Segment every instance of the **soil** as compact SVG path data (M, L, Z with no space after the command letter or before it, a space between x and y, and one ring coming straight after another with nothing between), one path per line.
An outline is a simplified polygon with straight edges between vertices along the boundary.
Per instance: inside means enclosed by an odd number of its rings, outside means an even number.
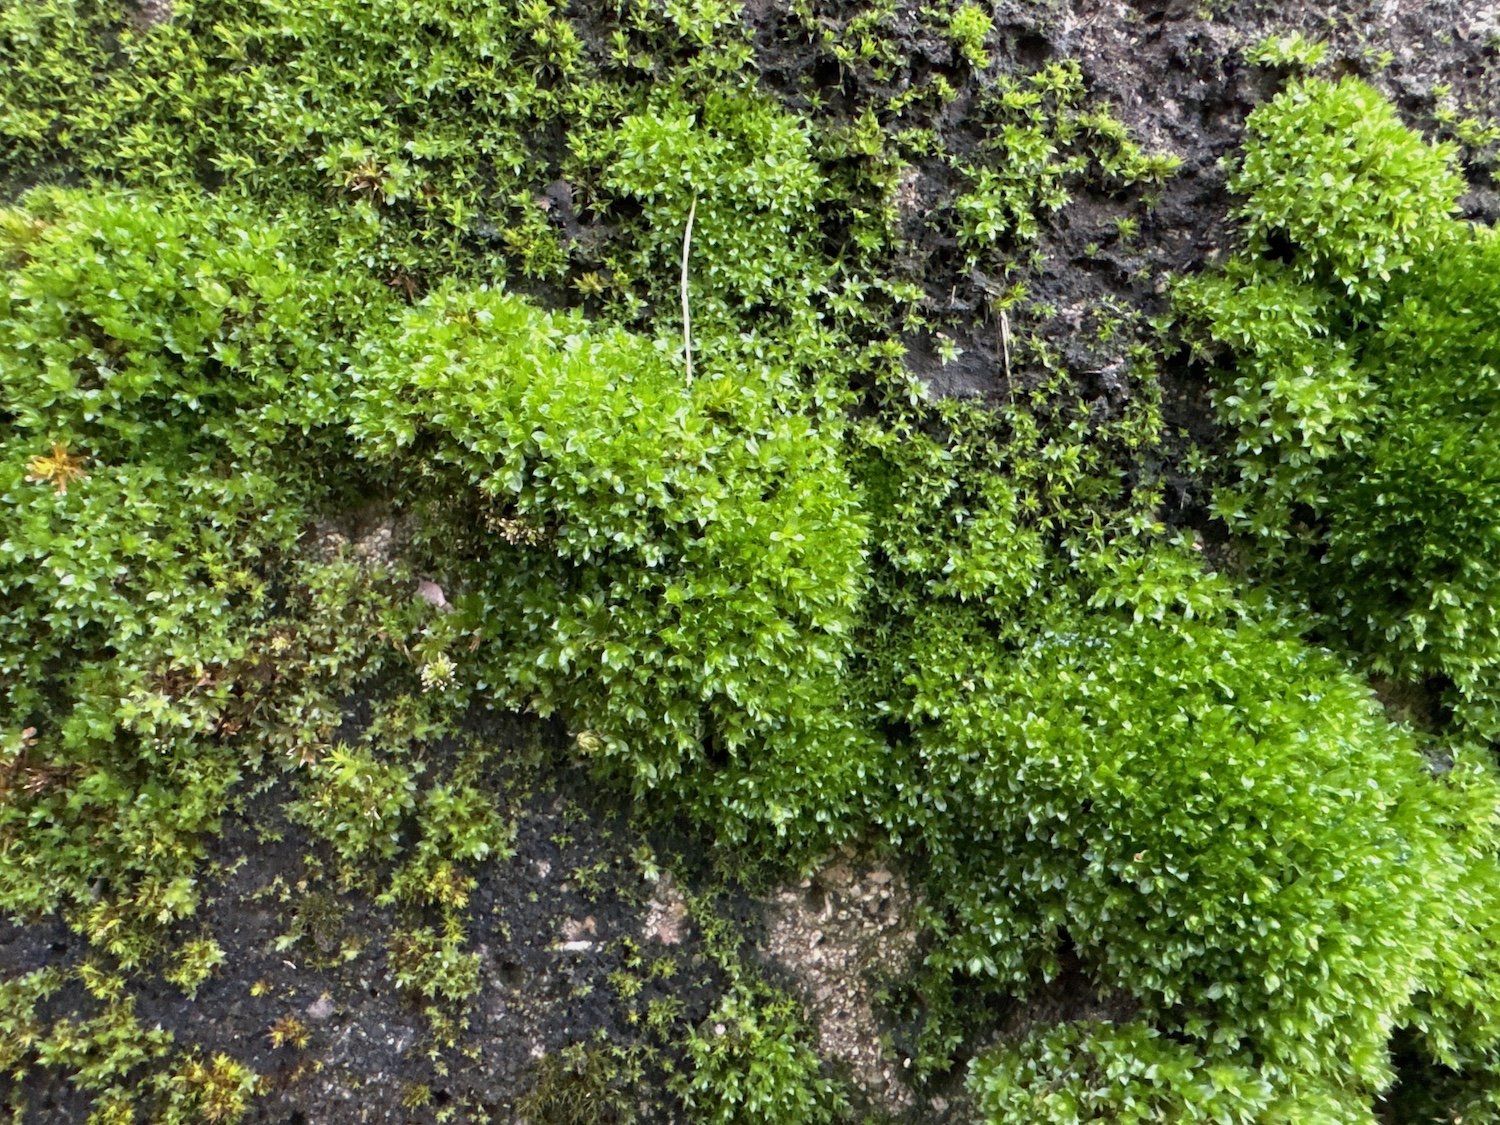
M481 985L457 1048L439 1044L421 1008L392 981L388 957L396 930L415 920L335 883L327 847L284 818L284 782L273 782L246 803L213 846L204 905L187 937L211 935L227 953L225 965L191 997L146 973L133 983L139 1023L171 1030L178 1046L228 1053L266 1078L266 1088L246 1121L273 1125L431 1122L444 1107L456 1108L456 1121L519 1121L512 1108L536 1084L543 1060L573 1044L655 1047L634 1013L668 994L681 1003L681 1025L701 1023L725 988L725 975L705 950L679 893L649 865L653 846L618 810L596 803L584 778L554 764L540 777L496 779L515 796L506 812L517 824L513 858L480 866L469 909L468 947L480 955ZM57 920L28 926L0 925L0 977L80 963L84 943ZM24 1088L30 1122L82 1122L90 1100L59 1080ZM680 1109L659 1066L648 1067L645 1084L625 1092L647 1120L680 1120ZM519 748L559 741L558 733L532 720L491 720L489 736ZM287 1015L302 1021L310 1035L305 1048L273 1046L268 1030ZM50 1015L88 1014L98 1006L72 983L49 1006ZM625 1001L620 979L639 981L640 992ZM670 973L655 963L670 958Z
M883 864L862 865L856 856L846 853L795 887L782 888L767 900L769 914L762 951L793 976L818 1027L821 1054L847 1066L854 1083L886 1113L935 1120L946 1107L940 1098L919 1098L902 1078L912 1061L892 1047L888 1030L881 1022L880 986L908 973L917 954L916 900L906 878Z

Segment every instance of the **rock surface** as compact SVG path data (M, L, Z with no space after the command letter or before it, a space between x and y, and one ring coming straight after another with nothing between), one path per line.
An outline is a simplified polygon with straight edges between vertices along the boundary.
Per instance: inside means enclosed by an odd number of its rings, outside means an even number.
M770 897L762 952L796 979L818 1029L818 1045L825 1057L847 1065L854 1082L879 1106L892 1114L917 1110L920 1101L902 1079L906 1063L888 1045L877 1002L881 987L904 974L912 964L919 934L915 918L916 897L905 879L883 865L864 865L847 856L827 866L798 886L783 889Z

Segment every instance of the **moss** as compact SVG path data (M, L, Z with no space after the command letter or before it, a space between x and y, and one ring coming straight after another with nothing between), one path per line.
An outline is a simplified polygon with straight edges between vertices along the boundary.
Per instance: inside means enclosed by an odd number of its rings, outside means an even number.
M786 997L758 995L746 988L731 992L688 1039L685 1047L693 1069L676 1087L695 1119L720 1125L734 1125L771 1119L804 1125L838 1120L848 1107L844 1094L833 1082L821 1076L819 1058L807 1043L796 1004Z
M737 348L704 339L693 383L649 339L620 333L590 333L578 319L549 316L501 292L444 290L411 311L391 340L374 340L365 361L353 431L368 456L398 467L409 457L449 468L436 485L446 492L468 491L486 513L543 530L537 542L519 542L447 619L452 629L478 628L482 646L473 658L515 703L546 714L561 709L580 730L579 748L632 785L731 838L780 837L804 852L849 829L853 776L868 758L869 745L833 703L859 596L863 522L838 454L839 416L819 409L790 373L770 364L745 364L729 377Z
M1143 1024L1064 1024L987 1053L971 1067L969 1081L987 1120L1052 1122L1127 1121L1314 1123L1321 1125L1357 1125L1373 1121L1367 1107L1333 1087L1280 1093L1251 1067L1203 1059L1189 1047L1162 1037Z
M1487 738L1493 723L1497 625L1490 617L1491 474L1488 375L1496 350L1487 328L1497 244L1490 229L1472 227L1451 217L1462 187L1449 147L1429 144L1398 122L1392 109L1372 89L1349 81L1297 83L1253 117L1251 144L1234 184L1243 194L1247 247L1219 274L1182 286L1179 305L1209 351L1227 361L1218 397L1220 415L1236 434L1238 482L1220 490L1216 505L1233 527L1254 537L1267 558L1379 672L1411 680L1440 675L1456 686L1451 699L1462 720ZM1271 241L1287 241L1285 260L1267 260Z
M599 5L205 0L148 29L102 1L0 5L0 120L5 182L60 180L0 215L0 497L14 514L1 539L0 906L21 916L61 909L94 946L91 1015L41 1019L51 976L5 984L13 1069L57 1066L121 1120L132 1096L162 1119L233 1120L259 1086L244 1064L141 1034L127 974L161 963L190 991L214 968L209 938L170 951L168 933L196 911L203 846L246 783L299 774L287 812L321 841L334 878L372 893L397 916L386 969L442 1039L457 1040L481 977L467 922L475 866L508 855L512 832L479 753L453 767L432 751L480 704L560 715L594 774L662 820L686 826L740 877L809 865L834 844L863 837L907 850L924 881L936 943L926 970L952 1021L927 1040L950 1052L964 992L1026 994L1073 956L1093 987L1130 998L1140 1024L1072 1029L1006 1048L975 1069L975 1092L1000 1118L1048 1084L1104 1112L1094 1073L1115 1066L1161 1112L1367 1105L1389 1079L1388 1042L1399 1027L1442 1064L1483 1075L1492 1064L1492 781L1472 753L1439 779L1336 656L1305 643L1298 603L1217 577L1160 526L1161 405L1155 362L1119 310L1101 309L1093 335L1120 347L1129 403L1098 410L1031 324L1055 312L1025 295L1051 218L1082 185L1118 197L1160 186L1175 161L1143 150L1066 61L970 88L966 144L920 116L959 98L952 75L912 76L895 4L867 4L838 21L814 2L792 13L850 84L839 107L814 89L775 100L759 86L749 30L730 5ZM1239 435L1241 488L1220 493L1224 516L1263 539L1267 568L1387 671L1451 678L1472 737L1492 727L1487 396L1490 235L1454 224L1451 151L1421 143L1367 87L1302 81L1255 116L1239 173L1246 252L1183 298L1230 365L1222 417ZM677 1091L705 1119L834 1120L846 1098L821 1070L794 1000L749 982L730 928L704 926L729 993L688 1036L662 996L635 1011L692 1062ZM562 1120L628 1120L641 1055L592 1042L544 1064L529 1112ZM1003 403L934 402L908 369L907 340L928 339L945 362L971 359L979 328L996 333ZM392 498L400 560L312 532L369 495ZM924 290L913 235L958 246L976 310ZM989 16L950 5L921 16L974 67L988 66ZM332 959L358 955L309 896L286 937ZM904 193L919 160L950 187L920 216ZM370 712L357 735L343 725L345 699L366 686Z
M643 1062L636 1052L608 1044L580 1044L546 1055L540 1064L533 1088L518 1101L516 1109L529 1120L556 1125L627 1125L637 1119L636 1085L643 1075Z

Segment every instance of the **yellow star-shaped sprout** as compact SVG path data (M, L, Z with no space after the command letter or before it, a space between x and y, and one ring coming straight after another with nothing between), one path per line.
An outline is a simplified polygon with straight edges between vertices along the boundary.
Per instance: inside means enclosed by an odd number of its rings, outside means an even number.
M50 484L60 493L66 493L69 483L84 478L83 459L72 454L65 443L55 443L50 454L33 457L28 464L27 481Z

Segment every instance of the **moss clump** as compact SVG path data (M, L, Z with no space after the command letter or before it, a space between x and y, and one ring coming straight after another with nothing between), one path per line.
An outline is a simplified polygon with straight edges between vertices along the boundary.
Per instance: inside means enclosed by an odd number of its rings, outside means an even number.
M1389 104L1360 82L1301 81L1253 115L1245 160L1232 185L1244 195L1245 246L1222 271L1181 284L1178 297L1185 319L1208 354L1220 362L1218 408L1236 443L1235 469L1215 498L1229 525L1254 540L1258 572L1310 606L1322 628L1368 666L1386 675L1443 688L1457 720L1446 733L1464 776L1455 806L1426 813L1456 847L1448 914L1405 1020L1414 1033L1417 1053L1483 1086L1493 1072L1497 1040L1490 1016L1497 993L1495 950L1494 784L1482 766L1500 722L1500 622L1496 618L1497 405L1493 383L1500 350L1494 331L1500 246L1491 230L1452 218L1462 186L1449 147L1429 144L1400 124Z
M1161 1036L1147 1024L1072 1023L1034 1031L1019 1042L994 1049L975 1061L968 1082L987 1121L1027 1121L1045 1125L1073 1125L1083 1122L1161 1122L1281 1125L1350 1125L1371 1120L1361 1101L1333 1090L1280 1092L1250 1066L1207 1061L1190 1047Z
M1459 719L1486 738L1500 728L1500 621L1496 617L1497 416L1493 375L1500 347L1492 327L1500 290L1492 281L1500 251L1493 232L1451 218L1462 188L1449 147L1430 145L1398 122L1391 107L1368 87L1349 81L1298 83L1253 116L1246 158L1232 185L1244 195L1245 248L1223 270L1180 288L1183 312L1210 352L1224 363L1218 398L1220 414L1235 436L1238 478L1219 492L1216 506L1233 527L1255 537L1269 568L1286 579L1379 671L1408 680L1440 677L1450 682Z
M857 778L871 751L836 700L861 586L864 522L839 452L840 419L811 400L788 373L770 364L738 364L735 349L704 340L697 378L690 385L669 354L642 336L588 330L577 318L548 315L503 292L447 289L412 309L389 339L374 340L362 363L353 433L365 456L394 467L415 463L440 469L437 488L467 493L500 535L472 593L456 601L449 628L478 627L490 644L476 659L490 664L484 676L516 703L546 714L561 710L580 731L579 748L653 798L738 840L757 833L805 850L845 831L858 807Z
M971 4L965 4L954 9L949 19L947 29L948 35L959 55L974 68L983 70L989 63L989 55L985 47L985 41L993 30L993 17L981 7Z
M109 999L86 1016L75 1015L49 1019L40 1014L43 1006L65 983L65 974L56 970L39 970L0 983L0 1065L17 1083L30 1072L53 1069L65 1075L71 1085L95 1098L90 1122L123 1123L137 1121L141 1112L164 1125L183 1125L206 1121L230 1125L242 1119L263 1081L252 1068L223 1053L209 1057L194 1049L174 1050L172 1034L159 1027L144 1027L135 1016L135 997L111 985ZM13 1098L7 1105L24 1121L25 1102Z
M1429 962L1431 932L1445 915L1440 900L1458 869L1429 817L1437 795L1420 753L1386 724L1368 690L1265 610L1236 604L1225 585L1197 574L1197 560L1158 550L1139 560L1119 560L1088 606L1059 600L1001 650L972 616L936 609L916 619L903 683L910 693L901 713L913 731L909 804L894 829L931 850L934 881L950 893L956 923L936 959L981 977L997 976L1023 989L1036 975L1056 976L1065 946L1105 991L1127 991L1162 1025L1213 1046L1251 1051L1266 1075L1315 1075L1337 1085L1387 1082L1386 1040Z
M46 192L5 213L0 248L7 265L0 293L0 406L10 424L0 461L0 494L13 517L0 534L0 700L6 708L4 798L0 803L0 903L23 914L71 905L76 926L101 934L127 962L144 954L125 918L160 925L192 912L198 893L191 875L203 833L214 830L231 786L266 753L315 740L337 720L337 697L361 671L384 658L366 639L384 609L374 593L383 579L342 560L318 557L298 544L311 513L340 494L324 472L338 394L342 302L355 286L295 267L256 214L206 200L173 203L147 195ZM301 657L294 673L275 664L290 652ZM279 710L289 698L299 698L295 716Z
M821 1075L819 1058L806 1041L799 1006L787 996L764 996L745 986L730 992L685 1044L692 1070L676 1087L695 1120L721 1125L745 1125L767 1119L805 1125L838 1121L849 1107L839 1086Z
M1453 149L1426 144L1401 122L1390 102L1368 85L1352 78L1337 82L1309 79L1296 82L1252 116L1246 147L1229 187L1247 198L1237 215L1243 221L1248 254L1264 254L1276 243L1293 247L1292 271L1302 279L1340 286L1352 301L1375 299L1395 274L1408 272L1442 242L1465 184L1453 166Z
M516 1108L526 1119L556 1125L628 1125L637 1120L638 1086L650 1057L639 1051L606 1043L578 1043L545 1055L539 1065L533 1088L518 1100Z

